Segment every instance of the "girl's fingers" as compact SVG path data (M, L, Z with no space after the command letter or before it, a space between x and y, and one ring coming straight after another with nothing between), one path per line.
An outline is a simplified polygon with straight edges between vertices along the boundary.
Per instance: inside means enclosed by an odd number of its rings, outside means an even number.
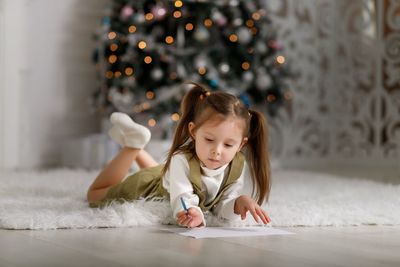
M190 223L192 219L192 218L188 216L185 220L182 221L181 225L186 226L188 226Z
M268 223L272 221L271 220L267 213L267 212L262 209L261 210Z
M255 210L256 209L251 209L249 210L256 222L259 223L259 219L257 214Z
M187 221L187 218L182 218L180 221L180 225L185 225L185 221Z
M256 213L264 224L266 224L267 223L265 218L264 217L263 213L261 212L259 208L256 208Z
M184 213L183 215L177 216L177 220L183 220L187 217Z
M246 219L247 215L247 212L250 211L251 207L244 206L241 212L240 211L241 218L242 220Z
M256 209L256 211L258 215L261 219L264 224L267 224L268 222L266 215L264 214L262 209L261 208L257 208L259 209Z
M177 217L177 220L176 220L179 225L184 225L184 221L188 219L189 218L191 217L189 216L187 216L186 213L184 213Z
M191 220L191 221L188 225L189 228L192 228L197 226L197 224L196 226L194 220Z
M246 217L247 210L244 210L241 214L241 218L243 221Z
M183 219L184 218L179 218L178 220L177 218L177 223L178 225L182 225Z
M191 216L183 215L179 217L177 217L177 221L181 222L181 223L189 217Z
M267 219L269 223L271 220L267 213L268 212L266 212L263 210L262 209L264 216L265 214L265 216Z

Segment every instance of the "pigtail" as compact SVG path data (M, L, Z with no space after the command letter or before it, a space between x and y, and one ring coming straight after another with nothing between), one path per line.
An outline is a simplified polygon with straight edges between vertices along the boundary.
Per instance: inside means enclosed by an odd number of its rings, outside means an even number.
M194 154L195 152L194 144L191 142L188 144L186 144L190 137L188 126L189 122L193 121L198 108L198 102L203 99L202 96L204 97L208 91L202 86L198 84L194 83L188 83L195 86L184 96L180 107L181 113L181 117L179 121L175 130L172 145L168 153L165 165L162 171L163 176L168 170L170 165L171 159L174 155L180 152L189 152Z
M268 132L267 125L266 121L264 117L259 111L249 110L250 116L251 116L249 134L247 146L247 157L248 157L252 174L253 184L257 189L256 197L258 198L257 202L260 206L263 202L268 200L270 190L271 186L270 164L268 150Z
M189 153L196 157L194 141L192 141L188 126L190 122L196 122L195 127L199 127L212 116L219 115L223 117L236 116L246 121L246 130L248 130L248 137L246 155L249 162L254 187L253 189L256 193L257 203L261 205L266 200L268 200L271 185L269 155L268 157L267 125L264 117L260 112L249 110L233 95L223 92L211 92L204 86L194 83L190 83L195 86L185 94L181 104L181 118L176 127L171 147L168 153L165 165L162 171L163 176L168 170L173 156L179 153Z

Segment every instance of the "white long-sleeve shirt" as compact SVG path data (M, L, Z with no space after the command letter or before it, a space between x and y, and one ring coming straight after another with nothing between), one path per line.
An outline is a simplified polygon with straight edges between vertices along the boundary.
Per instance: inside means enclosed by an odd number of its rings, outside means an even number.
M199 206L199 198L194 192L193 187L190 181L189 176L190 169L189 164L184 154L177 154L172 157L169 169L163 178L163 187L170 193L170 202L173 212L174 219L176 218L176 214L183 210L180 199L182 197L186 204L187 208L193 207L199 210L203 216L203 224L206 225L204 218L204 215ZM213 212L216 216L230 220L238 219L241 216L234 214L234 205L236 198L242 194L244 183L246 179L250 180L250 171L246 162L245 163L241 175L224 193L218 204L213 207ZM228 175L229 169L229 163L215 170L209 169L201 164L200 165L202 170L201 175L202 187L205 192L206 199L205 203L207 204L211 202L217 195L225 176Z

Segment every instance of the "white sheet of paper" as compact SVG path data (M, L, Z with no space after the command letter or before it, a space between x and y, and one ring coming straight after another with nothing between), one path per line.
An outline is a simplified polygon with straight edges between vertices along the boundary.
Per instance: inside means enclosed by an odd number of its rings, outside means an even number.
M197 238L206 238L229 237L257 236L278 235L282 235L295 234L290 232L270 227L256 226L251 227L214 227L192 228L193 229L185 228L167 228L163 230L168 231L185 236Z

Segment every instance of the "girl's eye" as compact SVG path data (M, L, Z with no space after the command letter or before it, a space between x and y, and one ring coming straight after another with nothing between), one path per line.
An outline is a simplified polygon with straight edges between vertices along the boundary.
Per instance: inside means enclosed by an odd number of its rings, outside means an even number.
M208 142L212 142L214 140L207 138L204 139Z
M226 147L233 147L233 145L229 144L225 144Z

